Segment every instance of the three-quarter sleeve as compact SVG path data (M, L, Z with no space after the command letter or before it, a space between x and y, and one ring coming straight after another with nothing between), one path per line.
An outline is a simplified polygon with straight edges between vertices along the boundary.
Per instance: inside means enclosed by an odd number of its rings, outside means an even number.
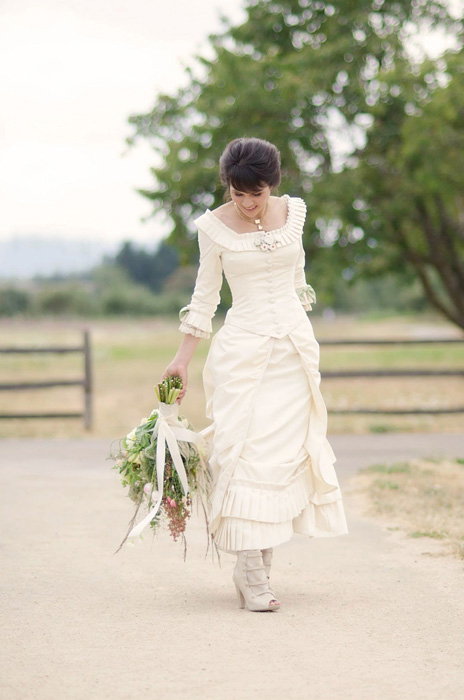
M316 294L311 285L307 284L305 274L305 253L301 236L300 239L300 251L295 270L295 288L303 307L307 311L312 310L312 304L316 304Z
M193 292L190 303L179 311L180 326L179 331L198 337L208 339L213 330L211 320L215 313L220 300L220 290L222 286L222 272L221 247L199 228L198 235L198 241L200 254L199 267Z

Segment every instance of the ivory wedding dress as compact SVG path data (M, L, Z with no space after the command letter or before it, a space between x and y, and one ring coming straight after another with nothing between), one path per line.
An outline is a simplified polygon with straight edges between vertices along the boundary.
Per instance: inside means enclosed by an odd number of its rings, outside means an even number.
M202 432L209 445L209 461L214 478L211 517L211 530L220 549L230 552L271 547L289 540L295 532L314 537L342 535L348 533L340 488L334 467L336 458L327 438L327 410L320 390L319 347L307 314L315 300L315 292L305 279L302 237L306 206L302 199L283 195L287 202L287 218L284 226L271 232L236 233L208 210L196 220L200 253L200 264L191 303L180 311L180 331L208 339L212 331L211 321L219 302L223 271L231 289L233 303L220 330L213 337L203 372L207 416L213 423Z

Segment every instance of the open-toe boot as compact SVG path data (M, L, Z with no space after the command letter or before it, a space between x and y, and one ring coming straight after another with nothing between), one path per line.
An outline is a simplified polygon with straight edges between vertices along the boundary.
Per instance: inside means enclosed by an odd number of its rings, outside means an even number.
M270 590L262 555L260 550L242 550L237 552L237 562L233 574L233 578L236 588L239 607L243 608L247 607L251 611L274 611L280 609L280 602L276 600L271 590Z

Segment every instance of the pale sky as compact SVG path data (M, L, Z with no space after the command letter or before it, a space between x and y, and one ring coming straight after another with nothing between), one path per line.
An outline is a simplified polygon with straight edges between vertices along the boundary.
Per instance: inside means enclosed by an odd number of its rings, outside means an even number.
M135 192L134 188L152 186L149 168L154 162L153 155L143 142L127 151L124 139L133 133L127 121L129 114L150 110L159 91L171 93L184 82L184 64L193 65L192 57L196 54L208 55L207 35L221 30L220 12L236 22L243 18L242 3L234 0L55 0L0 0L0 240L18 233L116 240L128 238L147 244L158 239L163 232L161 222L140 222L151 210L150 203Z
M50 235L65 238L91 238L111 242L129 238L139 243L153 244L168 231L159 219L144 223L140 220L151 213L150 203L134 191L136 187L151 187L149 168L155 160L147 145L141 141L137 147L127 150L124 139L133 133L127 121L129 114L150 110L159 91L173 93L184 81L184 64L193 65L194 54L208 55L207 35L220 30L220 12L236 23L244 18L243 2L235 0L29 0L0 0L0 241L16 234Z

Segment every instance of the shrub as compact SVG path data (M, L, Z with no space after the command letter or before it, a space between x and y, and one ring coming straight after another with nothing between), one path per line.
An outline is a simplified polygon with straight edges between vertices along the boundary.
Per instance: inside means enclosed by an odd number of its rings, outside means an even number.
M4 288L0 288L0 316L12 316L29 311L32 304L32 295L25 290L19 289L12 287L6 287Z
M92 292L87 290L78 284L67 285L47 286L39 291L35 304L37 313L57 315L94 315L100 311L98 300Z

